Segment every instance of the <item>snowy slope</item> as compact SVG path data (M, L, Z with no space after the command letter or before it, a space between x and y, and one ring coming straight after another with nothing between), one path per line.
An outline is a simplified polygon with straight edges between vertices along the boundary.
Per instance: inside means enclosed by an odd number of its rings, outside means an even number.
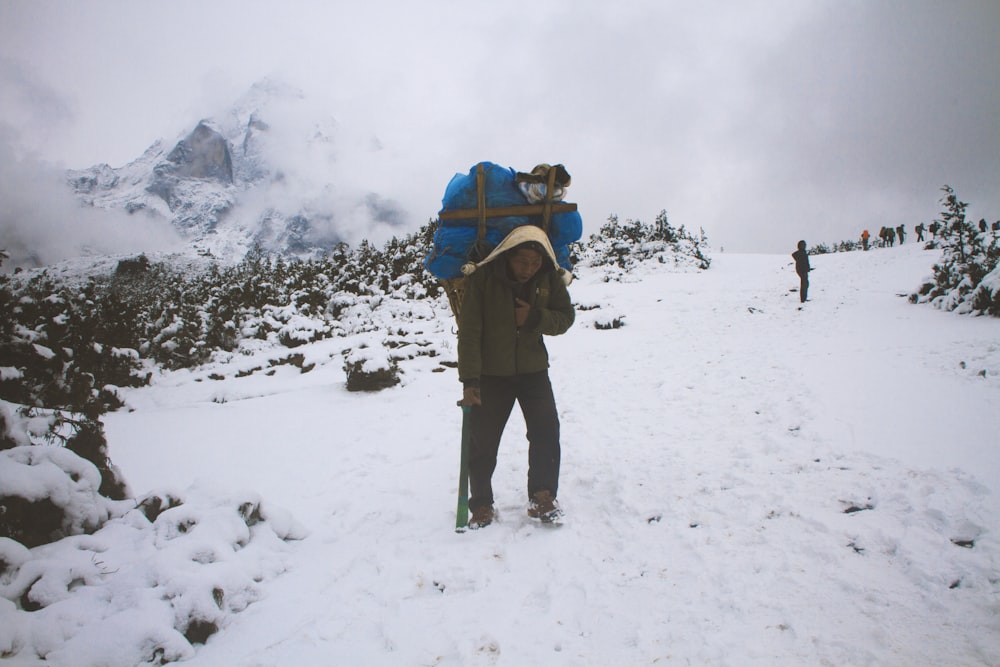
M568 335L548 341L563 429L563 469L560 496L568 522L555 530L533 524L524 517L527 455L522 422L515 412L505 437L495 481L500 522L481 531L453 533L460 423L456 374L440 364L454 359L452 319L443 303L426 331L441 355L404 362L404 384L377 394L346 393L339 340L299 348L316 367L306 374L288 366L243 377L225 367L170 373L127 395L130 408L105 417L112 457L138 493L169 488L207 508L206 498L254 495L284 509L310 532L307 538L218 563L217 577L255 570L266 575L253 603L227 617L224 627L183 664L194 665L745 665L987 665L1000 663L1000 463L995 453L1000 435L1000 322L911 305L903 297L929 272L936 254L909 244L901 248L813 257L811 301L800 309L790 257L718 255L706 272L671 273L654 264L624 284L584 273L569 289L582 310ZM617 319L625 326L601 331L592 325ZM88 636L104 637L100 624Z

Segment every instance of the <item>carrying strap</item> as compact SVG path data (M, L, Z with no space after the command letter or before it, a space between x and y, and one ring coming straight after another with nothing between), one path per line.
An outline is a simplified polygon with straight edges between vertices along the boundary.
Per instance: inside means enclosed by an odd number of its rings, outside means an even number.
M478 222L477 240L484 240L486 233L486 201L484 164L481 161L477 166L476 178L477 186L477 200Z
M548 173L545 198L543 205L544 206L542 215L543 219L542 229L547 233L549 232L552 209L553 203L552 194L555 190L556 169L552 168Z

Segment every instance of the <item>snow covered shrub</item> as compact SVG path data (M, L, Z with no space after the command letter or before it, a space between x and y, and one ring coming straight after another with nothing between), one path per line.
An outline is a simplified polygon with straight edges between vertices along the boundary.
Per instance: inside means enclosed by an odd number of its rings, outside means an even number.
M293 348L305 344L328 338L331 334L333 327L322 317L312 317L291 306L270 309L270 316L276 324L278 340L284 347Z
M581 263L593 267L606 267L616 269L620 272L626 272L641 263L652 261L677 267L689 267L703 270L709 268L711 261L707 254L707 238L702 229L696 237L688 232L683 225L678 229L671 227L665 210L658 214L654 223L650 225L638 220L629 220L623 225L619 223L617 216L611 215L596 235L591 235L590 240L580 251Z
M1000 265L983 277L978 286L971 296L971 305L973 311L987 314L1000 318Z
M112 464L108 454L107 442L100 421L83 420L74 424L75 433L67 439L64 446L82 458L92 463L99 471L101 479L98 491L102 496L115 500L124 500L128 495L128 489L117 466Z
M65 536L95 530L109 516L114 503L128 497L128 489L119 471L108 459L106 442L100 422L76 415L24 408L0 400L0 424L4 429L4 441L14 444L0 453L0 536L12 538L30 547Z
M415 299L434 298L443 295L443 289L439 281L425 269L424 260L427 250L433 244L434 222L430 221L415 234L399 239L393 237L382 250L388 270L388 278L383 284L383 292L404 299Z
M0 400L0 451L14 447L18 445L17 442L9 431L10 428L6 411L2 407L7 403Z
M93 464L61 446L19 446L0 453L0 536L12 539L29 548L55 541L70 535L92 533L112 517L121 513L122 505L100 494L101 474Z
M394 386L400 382L398 363L392 359L385 348L362 347L345 351L345 364L344 368L347 378L346 386L349 391L377 391Z
M0 398L21 404L63 409L94 416L122 405L112 389L116 386L136 386L146 383L137 358L101 341L100 313L95 303L95 285L91 282L80 288L59 284L43 272L17 288L9 287L5 298L0 298L0 317L9 323L0 332L0 368L10 369L0 376Z
M25 546L14 540L8 538L0 537L0 582L10 573L18 568L30 559L30 552ZM0 642L0 657L6 656L10 648Z
M151 493L142 498L137 504L137 508L147 519L151 523L155 522L158 516L164 511L182 504L182 500L176 495L169 493Z
M290 542L303 539L308 533L283 510L264 505L258 497L245 495L216 497L194 488L182 499L178 494L161 492L146 497L135 510L131 504L92 534L78 535L30 549L0 537L0 659L12 659L18 664L77 665L81 667L130 667L141 664L163 664L194 658L194 644L204 643L261 596L265 583L284 572L283 555L291 549Z
M934 238L943 250L941 261L933 267L933 280L925 283L910 297L910 301L916 303L930 303L936 307L958 313L987 314L996 316L1000 308L1000 281L993 277L1000 262L1000 248L996 234L991 232L983 220L978 227L968 220L965 213L968 204L959 200L950 186L945 185L942 190L945 194L941 200L944 208L939 219L934 221L939 231Z
M148 258L145 254L140 254L139 256L120 260L117 265L115 271L116 275L140 274L146 271L150 268L150 262Z
M808 250L808 255L819 255L833 253L854 251L863 249L863 245L861 241L851 240L845 240L829 245L821 242Z
M599 318L594 320L594 327L599 330L611 330L621 328L624 324L624 316L619 316L608 319L606 318L603 319Z
M0 397L19 403L98 413L118 407L114 386L138 386L149 381L149 362L172 370L205 364L218 352L232 352L248 341L293 347L333 336L353 335L356 322L340 322L342 313L361 298L372 312L396 302L433 299L443 294L439 283L424 269L423 258L431 236L430 222L415 234L390 240L381 250L365 240L355 251L345 244L336 245L325 257L301 261L269 255L258 247L251 249L237 265L173 265L140 257L121 260L111 275L92 275L83 289L42 272L14 287L5 275L0 284Z

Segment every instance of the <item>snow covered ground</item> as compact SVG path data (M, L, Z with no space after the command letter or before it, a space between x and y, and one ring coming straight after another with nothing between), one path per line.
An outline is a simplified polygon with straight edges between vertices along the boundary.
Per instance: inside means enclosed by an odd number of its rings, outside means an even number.
M126 393L129 407L105 418L111 454L136 493L169 492L185 500L186 529L135 546L123 526L87 538L111 558L134 552L135 599L152 590L168 602L199 586L212 591L221 629L193 652L175 641L176 655L192 666L458 665L996 665L1000 656L1000 319L959 316L905 301L932 267L937 254L910 243L894 249L814 256L810 301L800 308L790 256L717 254L708 272L675 273L651 263L622 283L583 273L569 289L580 309L570 333L548 341L564 436L560 500L567 515L563 527L538 526L525 518L527 449L517 411L507 428L495 481L500 522L461 535L453 532L461 420L456 372L440 363L455 360L453 322L445 306L422 327L440 355L403 361L404 384L373 395L345 391L341 340L298 348L315 367L305 373L290 365L239 377L234 364L161 375L152 387ZM52 646L75 641L76 652L51 653L47 662L13 658L13 665L130 665L171 633L170 607L135 604L131 617L109 612L129 596L99 588L113 574L109 565L81 587L101 591L64 608L60 637L22 621L17 641ZM229 518L244 498L259 499L262 518L251 541L212 512L223 506Z

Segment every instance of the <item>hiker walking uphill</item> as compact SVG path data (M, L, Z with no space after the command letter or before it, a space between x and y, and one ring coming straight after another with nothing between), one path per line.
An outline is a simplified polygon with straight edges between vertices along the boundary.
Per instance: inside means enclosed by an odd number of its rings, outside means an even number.
M811 270L806 247L806 241L800 240L797 245L797 250L791 254L795 262L795 268L796 272L800 278L800 302L803 303L807 300L808 289L809 285L808 274Z
M545 232L531 225L515 228L469 277L461 309L458 339L459 380L463 383L463 405L471 406L469 469L469 508L473 515L467 527L474 529L490 525L495 516L492 482L501 437L515 402L519 403L527 429L529 466L527 484L529 516L549 523L558 519L561 513L556 502L561 454L559 420L548 372L549 360L542 336L564 334L574 322L575 313L566 285L569 273L558 267L555 254Z

